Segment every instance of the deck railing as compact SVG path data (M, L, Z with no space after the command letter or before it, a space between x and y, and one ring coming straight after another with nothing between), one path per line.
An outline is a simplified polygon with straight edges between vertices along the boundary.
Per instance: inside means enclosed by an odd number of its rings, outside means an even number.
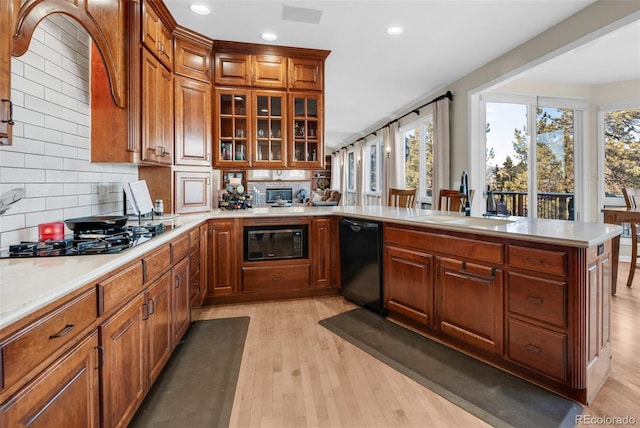
M537 194L537 204L538 218L551 219L574 220L574 202L573 204L574 193L568 193L542 192ZM507 214L518 216L528 216L528 194L525 192L499 191L494 191L493 194L497 201L506 204L504 208Z

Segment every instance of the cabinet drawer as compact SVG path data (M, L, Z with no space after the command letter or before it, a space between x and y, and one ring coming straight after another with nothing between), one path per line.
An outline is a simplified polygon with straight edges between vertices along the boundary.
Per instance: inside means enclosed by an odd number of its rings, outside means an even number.
M384 231L385 242L394 243L406 247L410 247L429 252L435 252L470 258L477 261L502 264L504 251L503 244L440 234L411 230L395 227L386 227Z
M557 333L516 320L510 319L508 325L508 358L514 361L529 367L537 371L562 382L566 382L566 357L567 339L566 335Z
M310 265L282 265L274 267L242 267L243 277L243 290L246 292L266 292L274 290L293 289L305 289L310 287Z
M97 302L95 289L92 289L15 335L0 347L0 355L2 359L0 385L4 390L19 381L25 383L29 380L27 374L48 358L62 353L64 346L71 342L80 333L96 321L97 315L96 302Z
M158 250L151 254L144 256L142 261L143 267L143 278L145 283L152 281L158 277L164 272L171 267L171 250L170 245L165 245Z
M200 256L200 250L201 249L197 248L193 250L192 250L190 254L190 272L192 272L199 271L200 267L200 261L201 263Z
M191 250L194 250L200 247L200 232L199 228L195 228L191 230L188 233L190 241L190 246Z
M189 254L190 248L190 239L189 234L183 234L170 244L171 248L171 260L173 264L177 263Z
M567 272L567 253L510 245L508 248L508 265L533 270L538 272L542 272L564 276Z
M566 293L566 283L546 280L516 273L509 273L508 278L508 311L519 314L563 328L565 328L567 319L566 312L567 308Z
M138 261L108 279L97 284L98 300L98 315L102 315L103 313L111 310L118 306L130 297L132 297L143 289L143 265Z

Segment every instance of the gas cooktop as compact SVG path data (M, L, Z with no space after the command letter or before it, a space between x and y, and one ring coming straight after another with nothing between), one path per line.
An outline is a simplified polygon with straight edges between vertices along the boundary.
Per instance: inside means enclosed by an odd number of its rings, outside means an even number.
M104 254L112 254L121 252L150 240L175 226L167 226L163 224L156 225L130 226L103 228L91 230L74 231L73 235L60 240L49 240L42 242L23 242L14 245L10 245L8 250L0 252L0 258L19 258L87 255Z

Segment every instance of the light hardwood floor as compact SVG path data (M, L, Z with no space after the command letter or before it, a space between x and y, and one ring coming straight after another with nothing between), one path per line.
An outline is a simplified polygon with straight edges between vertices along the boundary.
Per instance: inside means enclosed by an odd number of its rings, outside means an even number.
M476 427L489 425L355 347L319 325L319 320L356 307L339 297L320 298L205 307L193 311L193 320L245 316L251 317L230 422L231 427ZM611 329L613 356L611 375L593 403L584 411L586 416L635 417L635 425L640 425L640 299L640 278L636 276L632 289L625 286L629 263L620 263L618 293L612 300L612 316Z

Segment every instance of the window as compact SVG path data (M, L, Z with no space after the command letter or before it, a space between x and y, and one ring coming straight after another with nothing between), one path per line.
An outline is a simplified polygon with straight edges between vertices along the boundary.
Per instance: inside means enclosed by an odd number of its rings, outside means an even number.
M601 178L599 182L604 183L604 205L625 205L622 193L622 189L626 187L635 188L640 188L640 106L629 105L631 106L608 106L600 108L598 116L600 135L600 154L599 159L603 160L603 165L599 166L601 173Z
M432 199L433 185L433 116L430 109L426 109L428 114L420 119L400 128L400 137L404 143L405 153L404 162L405 188L417 188L417 193L418 201L425 203L431 203Z
M355 192L355 153L353 149L347 152L347 190L351 192Z
M365 194L370 194L379 195L381 190L381 180L383 156L382 155L383 152L382 139L377 139L365 145L365 160L364 164L365 170L365 183L364 190Z
M587 101L565 100L551 98L483 95L485 156L484 163L485 179L484 188L490 189L497 199L499 211L504 210L513 215L553 219L575 220L575 210L575 141L582 141L582 113Z

